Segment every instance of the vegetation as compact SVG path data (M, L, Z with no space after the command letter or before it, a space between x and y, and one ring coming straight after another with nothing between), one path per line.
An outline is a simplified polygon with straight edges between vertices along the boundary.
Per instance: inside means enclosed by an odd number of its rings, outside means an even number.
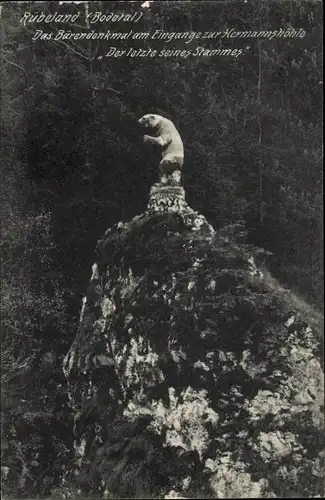
M323 300L322 241L322 125L321 112L322 92L322 4L317 1L254 1L247 2L154 2L133 29L137 30L194 31L216 30L216 25L224 27L276 29L293 27L305 29L306 37L297 39L250 40L249 47L241 57L146 59L105 59L106 48L114 43L95 40L71 41L31 40L37 28L55 33L60 29L74 29L69 24L20 23L24 11L40 13L38 2L3 2L1 8L1 86L2 286L2 420L4 436L13 412L20 416L30 413L57 415L67 414L67 401L61 371L62 359L74 337L79 316L80 301L88 280L96 243L106 229L120 220L128 220L145 209L150 186L157 180L157 158L142 143L142 131L137 128L137 118L148 112L157 112L171 117L179 129L185 145L184 184L189 204L204 215L217 230L244 220L248 242L263 248L272 254L268 267L272 275L314 309L321 309ZM93 11L121 12L121 2L97 2L64 5L64 12L79 13L78 31L128 30L129 23L87 23L86 14ZM21 490L47 492L64 473L60 462L55 480L45 454L34 475L22 479ZM71 445L53 436L51 453L58 454ZM42 2L42 11L52 13L62 11L59 2ZM244 40L232 39L221 43L225 47L242 48ZM136 47L162 46L163 42L133 41ZM17 459L18 469L24 471L24 462L33 460L26 447L26 457ZM139 7L131 1L122 8L133 13ZM204 44L207 48L218 48L221 42L212 40ZM8 455L13 438L8 439L2 452ZM40 441L47 439L46 424Z

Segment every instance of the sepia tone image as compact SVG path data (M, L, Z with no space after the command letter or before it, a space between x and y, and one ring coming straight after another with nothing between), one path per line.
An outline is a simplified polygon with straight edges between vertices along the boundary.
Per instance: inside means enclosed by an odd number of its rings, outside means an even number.
M323 341L323 130L322 3L317 0L193 1L0 1L1 73L1 497L5 500L79 500L138 498L173 499L323 497L325 459Z

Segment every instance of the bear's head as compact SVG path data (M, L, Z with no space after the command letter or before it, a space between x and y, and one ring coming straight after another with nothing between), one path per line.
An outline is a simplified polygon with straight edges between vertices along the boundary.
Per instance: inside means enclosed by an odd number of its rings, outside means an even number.
M157 126L159 122L161 117L159 115L153 114L146 114L138 120L139 121L137 122L146 127L155 127Z

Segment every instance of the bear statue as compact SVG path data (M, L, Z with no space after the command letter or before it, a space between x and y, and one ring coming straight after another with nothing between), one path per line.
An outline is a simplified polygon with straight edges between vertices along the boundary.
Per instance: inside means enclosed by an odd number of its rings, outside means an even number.
M144 135L144 142L154 144L160 146L162 149L162 159L159 165L160 175L161 173L160 182L163 184L180 185L181 171L184 161L184 149L182 140L179 133L172 121L157 114L146 114L138 120L139 123L147 128L152 128L157 131L158 135L155 137L148 135Z

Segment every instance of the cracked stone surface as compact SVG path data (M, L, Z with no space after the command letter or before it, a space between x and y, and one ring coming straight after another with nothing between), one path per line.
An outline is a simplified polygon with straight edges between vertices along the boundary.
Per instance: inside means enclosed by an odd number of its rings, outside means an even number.
M297 496L310 497L322 495L324 463L323 380L319 340L305 318L291 307L290 300L264 279L263 273L256 264L252 249L229 240L214 230L204 217L187 206L182 188L160 189L152 189L147 211L127 223L122 222L109 229L99 242L88 288L83 299L79 330L64 362L64 370L68 383L70 400L75 412L75 445L77 478L81 489L102 494L107 497L206 498L260 498Z

